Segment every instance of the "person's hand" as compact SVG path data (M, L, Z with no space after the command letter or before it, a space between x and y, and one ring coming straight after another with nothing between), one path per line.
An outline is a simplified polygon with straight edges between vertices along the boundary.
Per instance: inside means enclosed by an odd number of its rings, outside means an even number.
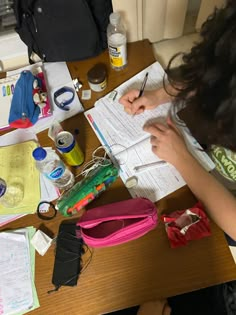
M180 134L178 130L173 123L169 117L166 125L161 123L156 123L144 126L145 131L151 134L150 143L151 141L152 149L153 153L157 155L161 159L165 160L173 165L178 169L178 165L184 161L186 157L190 155L183 138Z
M153 301L142 304L139 309L137 315L170 315L171 311L170 307L168 305L166 300L155 300L157 301Z
M145 110L151 110L158 106L159 105L164 103L168 101L170 97L167 95L163 88L158 88L160 89L149 91L144 91L144 93L140 98L139 95L140 91L138 90L131 90L122 96L119 100L120 103L124 106L124 110L129 114L133 115L142 113Z

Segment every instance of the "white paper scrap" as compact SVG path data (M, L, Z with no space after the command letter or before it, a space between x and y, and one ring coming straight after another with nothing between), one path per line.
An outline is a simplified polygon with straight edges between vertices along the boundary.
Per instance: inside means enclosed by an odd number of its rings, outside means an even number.
M31 243L39 254L42 256L45 254L51 245L53 241L50 237L40 230L37 230L32 239L31 238Z

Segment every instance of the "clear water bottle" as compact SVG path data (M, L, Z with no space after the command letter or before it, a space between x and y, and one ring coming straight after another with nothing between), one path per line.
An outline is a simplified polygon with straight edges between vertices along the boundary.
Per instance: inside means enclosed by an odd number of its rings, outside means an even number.
M117 12L111 14L109 18L110 20L110 24L108 25L107 32L108 47L111 66L113 69L118 70L122 70L127 64L127 46L126 31L122 23L120 14Z
M11 178L6 182L4 179L0 178L0 202L4 207L11 208L18 206L23 199L24 195L24 186L22 182L19 177L13 177L15 178Z
M61 189L66 190L70 188L74 185L74 176L71 171L67 168L58 155L53 151L47 151L43 148L41 147L37 147L33 152L33 157L34 157L37 169L53 183L57 188Z

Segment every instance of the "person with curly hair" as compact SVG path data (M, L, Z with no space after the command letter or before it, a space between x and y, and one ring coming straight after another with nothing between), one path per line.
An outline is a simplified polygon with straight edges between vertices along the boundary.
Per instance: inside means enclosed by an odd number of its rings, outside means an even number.
M150 140L153 152L160 158L172 164L178 170L193 193L205 206L208 213L220 228L234 240L236 240L236 200L230 189L234 190L236 186L236 1L228 0L224 8L216 9L203 25L200 32L201 41L194 46L189 53L181 54L182 60L181 64L177 67L172 66L177 57L176 55L171 59L166 70L168 80L163 79L163 87L156 90L147 91L139 98L139 90L131 90L121 97L119 101L123 105L126 112L130 114L139 114L146 110L150 110L163 103L172 102L172 114L165 123L154 123L144 126L144 130L152 135ZM184 121L192 134L210 153L218 169L226 180L224 183L203 168L188 150L178 128L182 124L180 120L181 112L185 117ZM224 186L225 182L230 185Z
M175 55L170 61L166 70L167 79L163 78L163 87L156 90L147 91L139 98L139 90L131 90L120 98L120 102L124 107L125 111L131 115L140 114L145 110L151 110L159 105L169 102L173 102L170 114L165 123L154 123L144 126L144 130L151 135L150 140L153 152L160 158L172 164L178 170L193 193L205 206L206 210L211 217L226 234L228 242L235 245L236 237L236 201L234 195L236 191L236 1L228 0L223 8L216 9L203 25L200 32L201 38L200 42L195 44L189 53ZM141 306L138 314L157 314L162 315L166 313L173 315L231 315L236 314L236 281L230 282L177 296L168 298L168 304L160 301L151 302ZM217 172L209 173L204 169L188 150L179 130L183 125L187 126L191 133L211 156L216 165ZM172 66L178 57L182 57L179 67Z

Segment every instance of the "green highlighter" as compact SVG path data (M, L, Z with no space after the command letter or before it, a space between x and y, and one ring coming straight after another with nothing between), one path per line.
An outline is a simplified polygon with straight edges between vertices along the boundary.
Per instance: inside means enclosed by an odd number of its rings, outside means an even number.
M72 188L64 193L57 201L56 208L62 215L67 216L71 216L79 211L89 203L97 197L104 191L117 179L118 175L118 168L111 163L108 164L106 160L100 164L93 170L83 179L79 182L75 184Z

